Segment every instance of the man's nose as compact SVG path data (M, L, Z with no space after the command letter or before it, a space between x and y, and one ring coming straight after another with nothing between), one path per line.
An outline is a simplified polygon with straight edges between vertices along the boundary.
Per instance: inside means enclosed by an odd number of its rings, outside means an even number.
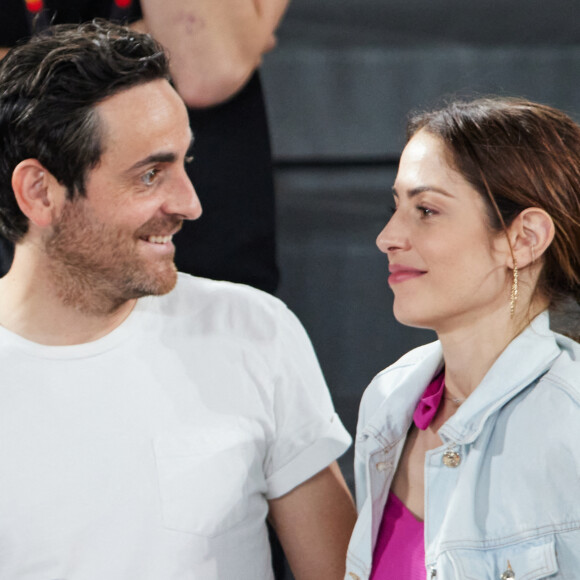
M199 218L202 213L202 209L201 204L194 187L190 179L184 171L182 176L179 177L179 181L173 184L173 188L165 205L165 211L170 214L177 215L186 220L194 220Z

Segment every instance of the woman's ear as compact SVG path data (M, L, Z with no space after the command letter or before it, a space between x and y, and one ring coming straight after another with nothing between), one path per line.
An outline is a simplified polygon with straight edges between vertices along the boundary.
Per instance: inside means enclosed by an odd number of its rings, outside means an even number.
M550 245L554 237L555 231L553 220L547 212L540 208L532 207L524 210L516 217L508 229L514 255L520 269L535 262L541 257ZM513 268L513 263L509 263L509 267Z
M46 227L52 224L66 198L66 190L42 164L37 159L27 159L20 162L13 171L12 180L12 186L16 200L21 210L31 223L39 227Z

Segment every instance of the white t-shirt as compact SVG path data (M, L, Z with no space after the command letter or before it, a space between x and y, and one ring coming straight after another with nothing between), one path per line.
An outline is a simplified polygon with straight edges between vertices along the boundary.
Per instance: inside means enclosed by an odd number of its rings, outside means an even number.
M167 296L142 298L126 321L107 336L91 343L60 347L34 344L0 327L0 578L8 580L265 580L272 577L266 526L267 499L280 497L321 470L344 452L351 440L335 413L309 340L299 322L280 301L251 288L225 282L215 282L180 274L177 288Z

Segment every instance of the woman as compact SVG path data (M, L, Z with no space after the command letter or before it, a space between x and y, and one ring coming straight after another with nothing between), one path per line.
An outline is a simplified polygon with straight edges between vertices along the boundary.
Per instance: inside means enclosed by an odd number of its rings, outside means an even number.
M377 376L364 394L360 412L355 463L359 518L350 544L346 579L493 579L580 578L580 344L550 331L548 310L568 298L580 301L580 128L564 114L549 107L521 100L484 99L451 106L412 118L394 187L395 213L377 238L378 247L388 256L395 317L405 325L435 329L439 341L414 350Z

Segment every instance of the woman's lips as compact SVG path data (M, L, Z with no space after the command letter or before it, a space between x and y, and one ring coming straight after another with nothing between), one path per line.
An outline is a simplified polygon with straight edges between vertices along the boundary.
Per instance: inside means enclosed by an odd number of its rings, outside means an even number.
M389 284L395 284L419 277L427 272L414 268L400 265L396 264L390 264L389 267L390 274L388 280Z

